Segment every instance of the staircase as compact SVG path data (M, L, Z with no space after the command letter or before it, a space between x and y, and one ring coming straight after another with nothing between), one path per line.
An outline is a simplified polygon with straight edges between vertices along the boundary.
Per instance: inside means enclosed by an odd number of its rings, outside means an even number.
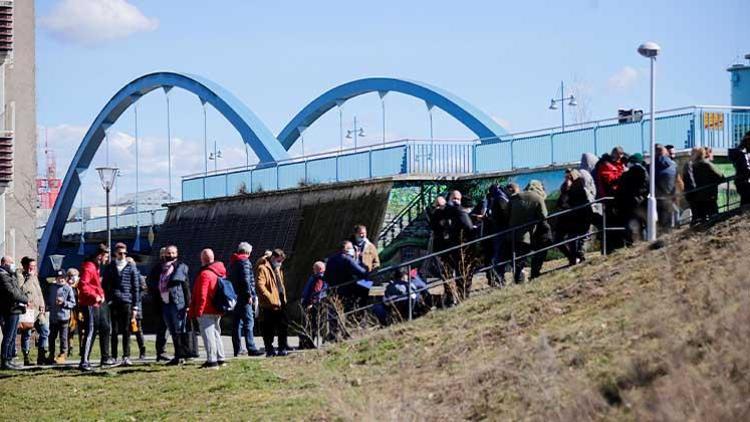
M425 216L425 212L439 194L438 188L434 183L423 187L418 195L409 202L404 208L391 218L387 216L388 223L385 224L379 233L377 239L377 244L381 250L385 249L396 240L399 235L407 230L423 230L425 226L429 230ZM418 225L421 227L411 227L414 222L414 226Z

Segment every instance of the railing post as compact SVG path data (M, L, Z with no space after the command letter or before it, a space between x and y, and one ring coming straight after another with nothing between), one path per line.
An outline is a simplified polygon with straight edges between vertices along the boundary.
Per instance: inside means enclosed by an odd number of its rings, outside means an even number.
M517 281L516 276L516 253L515 240L516 236L515 235L516 229L515 229L511 231L511 235L512 257L512 273L513 271L512 277L515 283Z
M514 140L511 136L510 143L510 158L511 163L510 170L514 170L515 169L514 154L514 150L513 146L514 144Z
M472 150L471 153L471 172L473 173L477 173L476 154L477 146L479 145L475 144L472 144L474 145L471 145Z
M276 165L276 190L278 190L280 189L279 176L279 167L280 167L278 163Z
M336 155L335 158L335 165L336 169L335 170L335 174L336 182L338 182L340 181L339 172L339 155Z
M645 120L641 120L640 125L641 149L641 154L645 154L645 147L644 130L643 132L644 125L646 121ZM653 157L649 157L649 159L653 159ZM649 123L652 124L654 123Z
M555 133L551 133L550 136L550 154L551 152L550 160L550 164L553 165L554 165L555 162L554 157L554 141Z
M369 178L372 178L373 176L373 166L372 153L372 149L369 149L368 152L369 171Z
M250 170L249 178L249 182L250 184L248 192L251 193L252 193L254 188L253 185L253 170Z
M413 314L412 292L411 271L411 267L410 264L407 268L408 278L407 290L408 298L407 296L408 302L408 320L412 322Z
M605 256L607 255L607 227L606 222L607 224L606 215L607 215L605 202L603 199L602 204L602 255Z
M594 149L594 155L598 157L599 156L598 151L598 144L597 133L599 126L598 121L593 128Z
M700 118L700 122L699 127L700 132L701 144L698 146L706 146L704 136L705 136L704 115L703 110L700 108L697 110L699 114Z

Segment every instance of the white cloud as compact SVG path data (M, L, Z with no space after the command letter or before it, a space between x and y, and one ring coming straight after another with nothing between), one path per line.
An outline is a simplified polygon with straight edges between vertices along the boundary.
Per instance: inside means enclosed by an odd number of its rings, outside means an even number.
M41 18L39 23L54 36L64 41L88 46L102 44L113 40L125 38L139 32L147 32L157 30L159 23L157 19L145 16L137 7L131 4L126 0L61 0L49 15Z
M638 79L640 74L638 70L630 66L625 66L609 77L607 84L610 89L617 90L621 91L626 90L633 86Z

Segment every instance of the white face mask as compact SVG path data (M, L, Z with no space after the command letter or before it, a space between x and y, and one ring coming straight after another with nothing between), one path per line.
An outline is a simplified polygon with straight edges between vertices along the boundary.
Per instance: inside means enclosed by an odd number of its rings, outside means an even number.
M15 272L16 270L16 265L14 264L9 264L8 266L9 272Z
M277 261L272 261L272 263L271 263L273 268L279 268L281 265L281 263Z
M353 248L350 248L346 249L346 254L352 257L356 256L355 255L355 250Z

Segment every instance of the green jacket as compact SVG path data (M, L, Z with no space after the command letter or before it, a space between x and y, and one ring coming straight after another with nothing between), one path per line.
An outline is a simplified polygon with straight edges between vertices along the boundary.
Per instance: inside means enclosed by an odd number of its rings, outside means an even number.
M547 210L544 199L540 194L534 191L524 191L511 196L510 203L510 214L509 227L519 226L527 223L543 219L547 216ZM521 242L527 244L531 244L531 235L536 225L530 225L515 232L515 238L517 242Z
M718 197L718 183L722 182L725 179L722 173L709 161L702 159L693 162L693 175L697 189L706 186L712 186L695 191L691 196L690 201L705 202L716 201Z

